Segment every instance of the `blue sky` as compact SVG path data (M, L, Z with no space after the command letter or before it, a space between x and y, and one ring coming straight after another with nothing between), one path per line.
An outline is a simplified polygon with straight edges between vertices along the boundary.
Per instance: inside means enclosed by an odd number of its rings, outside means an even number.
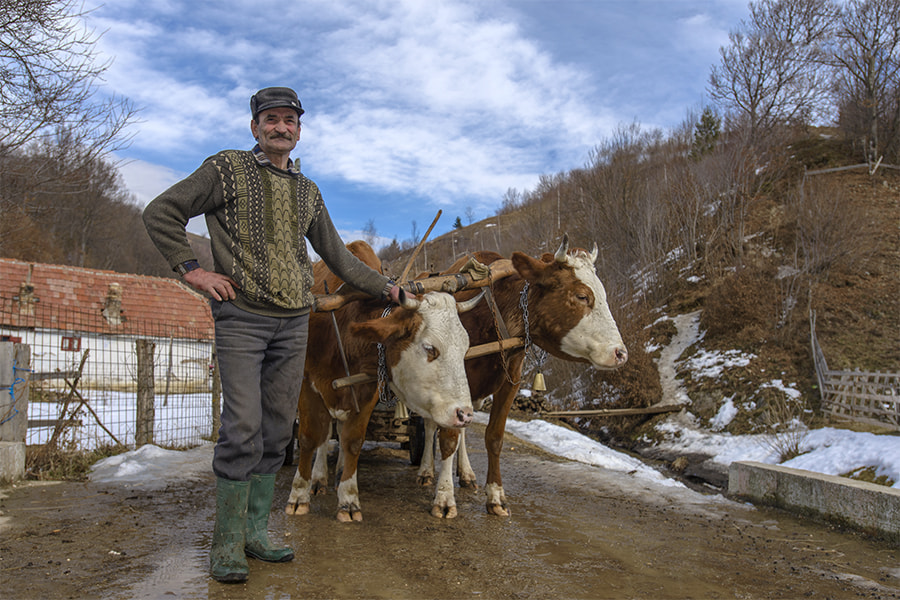
M319 185L335 224L349 242L372 220L380 237L411 239L414 221L421 236L440 209L444 212L431 237L450 231L457 215L467 224L467 208L477 220L493 215L508 190L532 191L541 177L583 167L592 151L620 125L638 121L642 127L672 129L705 104L707 77L727 36L747 15L746 0L308 0L278 3L229 0L118 0L95 7L86 23L100 34L100 60L112 60L99 91L129 98L140 111L130 147L115 154L127 187L142 206L221 148L251 148L249 97L262 86L283 85L295 88L305 109L301 139L292 156L301 160L302 171ZM188 229L205 232L202 219L194 219Z

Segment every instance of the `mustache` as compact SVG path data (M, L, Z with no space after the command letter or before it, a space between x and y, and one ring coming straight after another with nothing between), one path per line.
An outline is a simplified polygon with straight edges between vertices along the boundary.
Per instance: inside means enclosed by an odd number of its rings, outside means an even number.
M289 134L281 133L277 132L273 132L269 137L271 139L276 139L283 138L281 139L291 140L292 138L293 137Z

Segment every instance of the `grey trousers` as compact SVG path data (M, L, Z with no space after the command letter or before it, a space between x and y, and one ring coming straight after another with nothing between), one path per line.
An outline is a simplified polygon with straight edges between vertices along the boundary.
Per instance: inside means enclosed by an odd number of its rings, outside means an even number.
M218 477L247 482L252 474L273 474L283 465L286 450L291 438L303 373L308 336L309 315L287 318L266 317L241 310L231 303L210 300L215 324L216 349L223 394L223 405L218 440L214 451L213 470Z

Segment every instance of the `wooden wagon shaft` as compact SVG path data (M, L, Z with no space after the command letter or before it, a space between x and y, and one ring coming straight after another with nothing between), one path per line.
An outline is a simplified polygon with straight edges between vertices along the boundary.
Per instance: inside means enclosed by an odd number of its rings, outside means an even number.
M474 358L516 347L525 345L525 338L517 337L496 341L469 348L464 359ZM349 386L366 383L370 383L376 380L376 376L363 373L360 373L346 377L337 379L332 382L333 389L340 389Z
M469 273L460 273L436 276L398 283L406 290L418 294L434 291L440 291L450 293L455 293L464 289L470 289L487 286L491 282L507 277L516 273L515 269L509 259L500 259L490 264L491 276L476 280ZM315 296L314 310L318 312L335 311L350 302L371 297L364 292L347 287L347 291Z
M408 275L409 271L412 267L418 254L421 250L434 227L442 214L442 210L439 210L430 226L421 240L411 255L406 266L403 271L400 278L401 281L405 279Z
M626 416L635 415L654 414L679 411L687 406L687 404L676 404L672 405L654 406L642 408L608 409L584 410L543 412L539 413L541 417L554 417L577 416L581 417L602 416Z

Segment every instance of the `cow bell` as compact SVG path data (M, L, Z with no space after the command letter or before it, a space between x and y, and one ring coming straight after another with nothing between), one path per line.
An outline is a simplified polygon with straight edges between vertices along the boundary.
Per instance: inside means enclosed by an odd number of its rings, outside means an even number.
M547 390L542 372L538 372L535 376L532 388L533 392L544 392Z

